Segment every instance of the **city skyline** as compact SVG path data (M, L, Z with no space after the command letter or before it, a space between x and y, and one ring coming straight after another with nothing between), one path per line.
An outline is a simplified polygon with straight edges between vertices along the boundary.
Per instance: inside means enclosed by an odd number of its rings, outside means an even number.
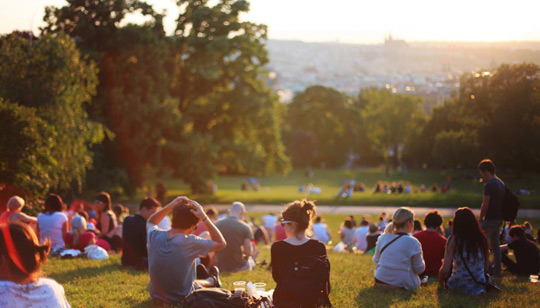
M452 2L438 2L423 0L374 2L346 0L324 1L320 0L252 0L250 13L243 14L242 20L268 25L268 35L270 39L287 40L299 40L309 42L337 42L359 44L373 44L382 43L385 36L391 32L395 37L411 41L460 41L483 42L512 41L540 41L540 20L535 15L540 9L540 2L528 0L518 1L510 7L507 1L474 1L456 0ZM0 33L8 33L14 30L33 30L36 34L43 21L44 8L48 5L61 6L66 4L66 0L8 0L0 3ZM178 11L174 0L147 0L159 13L166 9L165 27L168 34L173 34ZM126 18L126 22L141 23L145 21L141 16L133 15Z

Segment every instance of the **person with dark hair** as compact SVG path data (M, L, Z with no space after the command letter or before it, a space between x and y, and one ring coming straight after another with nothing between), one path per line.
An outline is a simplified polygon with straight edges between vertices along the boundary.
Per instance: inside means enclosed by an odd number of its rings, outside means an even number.
M220 232L208 217L199 203L186 197L177 197L170 203L150 216L147 223L148 243L148 260L150 280L149 289L151 298L157 302L176 303L182 304L186 296L197 289L207 287L222 287L219 278L219 271L217 267L212 267L209 272L203 265L196 266L195 258L206 255L210 252L220 250L226 247L227 243ZM208 230L211 239L207 240L191 234L200 221L204 221ZM156 225L172 211L172 228L168 231L160 230ZM196 276L198 272L200 276Z
M369 233L369 223L366 219L362 219L360 223L360 225L355 231L354 236L354 240L357 250L362 251L364 251L367 247L367 242L366 238L368 233Z
M227 247L224 249L216 252L216 264L221 271L232 271L253 270L248 260L249 258L253 256L254 250L251 242L254 238L252 230L243 220L246 212L244 204L240 202L233 202L229 211L229 216L214 223L224 237L227 243Z
M421 276L425 275L430 277L437 276L442 265L442 261L444 257L445 250L447 239L439 233L443 220L442 216L437 210L433 210L428 212L424 219L425 230L416 232L413 235L420 243L422 247L424 261L426 265L425 271Z
M492 274L498 277L501 273L501 262L500 239L500 230L502 223L502 207L506 189L503 181L495 175L495 165L490 159L483 159L478 165L479 172L485 181L483 192L483 200L480 213L480 224L486 235L489 241L489 245L493 258L493 263Z
M53 280L46 278L40 278L40 267L46 260L50 247L47 240L44 245L39 245L37 237L33 230L27 224L14 223L10 224L0 223L0 307L59 307L61 308L70 307L65 295L63 287Z
M477 295L486 292L485 284L486 282L485 274L488 269L488 240L476 217L470 208L463 207L456 210L453 222L452 234L447 242L443 264L439 273L439 283L442 287L446 287L451 290L459 290L471 295Z
M373 257L373 261L376 265L375 276L375 286L392 289L403 289L412 290L418 288L420 284L419 274L423 273L425 269L425 264L422 257L422 250L421 245L418 240L409 234L413 231L414 223L414 213L410 208L401 207L395 211L392 222L388 226L383 234L377 240L375 253Z
M367 236L366 237L367 246L365 250L364 249L364 253L368 253L370 254L374 253L374 248L376 247L376 243L381 233L379 228L378 225L371 223L369 226L369 232Z
M44 207L44 211L37 216L37 233L42 244L46 242L46 239L50 239L51 247L65 247L64 238L69 230L67 215L62 212L63 206L62 198L55 194L49 194L45 201Z
M354 251L353 250L355 231L353 227L353 223L351 219L347 218L344 222L343 226L341 227L339 231L341 240L345 246L346 249L350 251Z
M133 267L138 270L148 270L148 264L147 239L146 225L148 218L156 212L161 205L156 199L147 197L142 200L140 204L138 213L125 218L122 229L122 253L121 262L123 266Z
M283 288L283 283L288 278L284 276L284 271L286 267L290 262L299 257L311 256L316 257L322 256L327 257L325 245L317 240L309 238L307 233L309 229L312 219L316 215L316 211L314 202L303 199L302 201L294 201L288 204L282 212L282 218L281 223L284 227L288 237L284 241L275 242L271 247L272 277L276 283L276 287L273 296L273 300L276 307L290 307L291 303L300 301L303 302L315 301L315 298L302 298L306 294L293 294L288 290ZM305 305L302 307L315 307L315 303L311 305Z
M415 219L413 223L414 225L413 232L418 232L423 230L421 223L419 220Z
M507 251L508 249L512 249L516 260L515 262L508 257L506 253L503 253L502 258L502 262L512 274L523 276L536 275L539 273L540 259L539 250L536 244L526 238L523 226L515 225L510 228L509 234L511 241L509 244L501 245L501 251Z
M330 234L328 230L328 226L325 224L322 216L318 215L316 218L312 228L313 230L313 238L318 240L327 245L331 238Z
M98 237L106 240L110 244L112 249L117 250L121 247L121 239L113 239L114 231L117 226L117 221L115 213L112 210L111 199L109 194L105 192L100 192L95 198L94 205L97 211L97 229L101 230Z

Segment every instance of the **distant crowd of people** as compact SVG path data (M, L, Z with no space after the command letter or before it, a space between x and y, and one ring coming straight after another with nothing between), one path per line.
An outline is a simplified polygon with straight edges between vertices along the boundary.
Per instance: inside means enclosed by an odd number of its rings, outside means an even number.
M182 303L196 290L209 287L221 287L220 272L250 271L258 262L257 243L271 244L271 272L276 284L273 300L276 307L325 307L330 305L330 262L327 256L327 245L331 245L331 235L323 217L317 214L314 202L306 200L290 202L278 216L272 213L262 216L259 224L254 217L247 218L246 208L242 202L232 202L227 214L219 214L215 208L204 209L197 201L184 197L178 197L164 207L155 198L147 197L140 202L137 213L131 215L121 206L113 206L109 194L102 192L97 194L93 203L76 202L67 208L59 195L51 194L44 200L44 211L35 218L22 213L25 202L21 197L15 196L8 200L7 209L0 217L0 307L25 306L69 307L62 287L53 280L39 277L40 268L51 251L67 248L83 251L90 245L121 253L121 265L149 272L149 296L157 303ZM383 288L412 290L434 278L443 287L475 295L486 292L487 272L496 277L501 276L502 264L514 275L538 275L540 256L534 237L533 226L527 222L522 225L508 223L501 233L503 200L505 195L505 184L496 176L494 163L485 159L477 166L485 182L479 218L467 207L458 208L447 228L443 228L443 216L436 210L430 211L423 219L424 228L411 209L403 207L396 210L390 218L383 212L375 224L363 217L358 225L353 215L346 219L339 231L341 241L338 245L346 251L356 251L371 255L375 265L374 286ZM296 272L303 269L310 279L298 281ZM514 258L509 258L508 250L513 251Z

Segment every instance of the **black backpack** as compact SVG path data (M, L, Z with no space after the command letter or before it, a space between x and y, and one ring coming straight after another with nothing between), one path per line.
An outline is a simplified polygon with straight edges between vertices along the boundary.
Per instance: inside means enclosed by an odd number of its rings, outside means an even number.
M503 201L502 209L503 219L505 221L514 221L516 218L520 203L517 197L506 187L505 189L505 193Z
M202 288L194 291L186 297L183 307L198 308L240 308L238 307L247 308L256 308L260 307L260 300L257 300L243 292L242 295L235 295L229 290L221 288Z
M276 307L294 307L298 308L315 307L332 307L331 303L328 296L331 288L329 279L330 269L330 263L326 255L322 256L312 256L298 257L289 262L284 269L281 281L276 289L273 300Z

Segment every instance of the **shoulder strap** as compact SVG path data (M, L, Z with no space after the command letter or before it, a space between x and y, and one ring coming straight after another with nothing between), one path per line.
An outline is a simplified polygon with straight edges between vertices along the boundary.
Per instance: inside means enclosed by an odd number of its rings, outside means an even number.
M471 277L474 282L481 285L486 286L486 284L477 281L472 273L469 268L462 254L462 252L460 252L460 256L465 267L467 271Z
M398 239L404 235L406 234L401 233L403 234L401 234L397 237L395 238L387 244L382 248L379 255L382 255L383 251L390 245L396 241Z

